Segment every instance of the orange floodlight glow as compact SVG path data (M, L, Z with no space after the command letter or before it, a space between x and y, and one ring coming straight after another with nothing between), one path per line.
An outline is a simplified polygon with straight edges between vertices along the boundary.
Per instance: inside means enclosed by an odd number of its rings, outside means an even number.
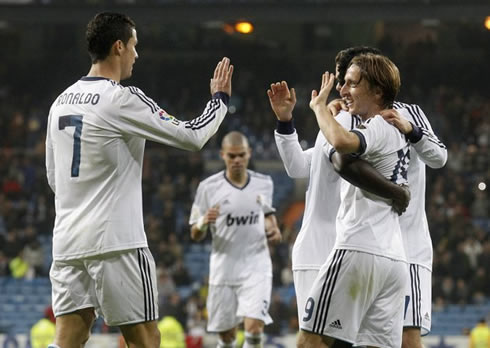
M244 34L249 34L253 32L254 28L252 23L245 21L241 21L236 23L235 24L235 31Z
M487 16L485 19L485 20L484 24L486 29L489 30L490 30L490 16Z

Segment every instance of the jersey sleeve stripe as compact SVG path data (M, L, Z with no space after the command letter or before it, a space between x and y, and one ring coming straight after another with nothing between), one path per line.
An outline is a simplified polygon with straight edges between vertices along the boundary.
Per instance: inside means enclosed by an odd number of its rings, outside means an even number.
M200 129L204 127L208 124L214 119L216 115L216 111L220 108L221 104L220 105L220 100L215 99L210 102L201 116L197 117L197 118L190 121L185 122L185 127L194 130Z
M144 103L151 109L152 113L154 113L158 111L158 106L149 98L142 93L136 88L132 86L130 86L128 87L131 93L135 95Z
M206 106L206 107L202 114L196 118L188 121L185 123L192 125L198 124L206 119L206 117L215 112L215 111L219 106L219 100L211 100Z
M429 129L429 126L428 126L426 121L422 115L422 113L420 107L417 105L414 104L410 106L414 109L415 114L418 116L418 117L421 123L423 128Z
M437 136L428 130L421 128L423 135L425 135L428 139L430 141L436 144L440 147L445 149L446 147L437 137Z

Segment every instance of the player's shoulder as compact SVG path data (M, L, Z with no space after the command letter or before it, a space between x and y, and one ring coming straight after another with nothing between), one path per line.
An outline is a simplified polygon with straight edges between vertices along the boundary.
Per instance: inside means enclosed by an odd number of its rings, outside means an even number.
M417 104L411 104L398 101L395 101L393 104L393 108L396 110L402 110L404 109L411 114L416 113L422 113L422 108Z
M204 188L207 187L218 185L222 184L225 180L226 182L225 174L224 170L221 171L211 175L204 179L200 182L199 186Z
M427 128L428 126L428 120L425 114L420 106L416 104L410 104L396 101L393 106L403 117L420 127Z
M257 172L249 169L248 172L249 175L251 180L267 183L271 183L272 185L272 178L270 175Z

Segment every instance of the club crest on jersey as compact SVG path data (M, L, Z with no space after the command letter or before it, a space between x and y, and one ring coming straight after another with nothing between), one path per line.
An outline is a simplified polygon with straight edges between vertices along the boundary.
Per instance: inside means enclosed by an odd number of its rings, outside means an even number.
M265 197L261 194L257 195L256 201L259 205L263 205L265 201Z
M175 125L177 125L180 123L174 116L170 115L165 111L162 109L157 113L159 114L159 118L164 121L168 121Z

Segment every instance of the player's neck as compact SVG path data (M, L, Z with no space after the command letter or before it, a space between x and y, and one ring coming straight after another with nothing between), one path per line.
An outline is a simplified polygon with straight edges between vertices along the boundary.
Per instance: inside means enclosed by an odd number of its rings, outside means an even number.
M121 73L120 68L110 62L106 61L100 61L92 65L90 70L87 76L92 77L102 77L110 79L120 83L121 77Z
M238 173L231 173L228 171L226 172L226 176L229 181L233 184L238 187L243 187L247 182L248 178L248 174L246 170L245 171Z
M363 115L359 115L363 121L365 121L377 115L379 115L381 110L384 108L377 106L369 110Z

